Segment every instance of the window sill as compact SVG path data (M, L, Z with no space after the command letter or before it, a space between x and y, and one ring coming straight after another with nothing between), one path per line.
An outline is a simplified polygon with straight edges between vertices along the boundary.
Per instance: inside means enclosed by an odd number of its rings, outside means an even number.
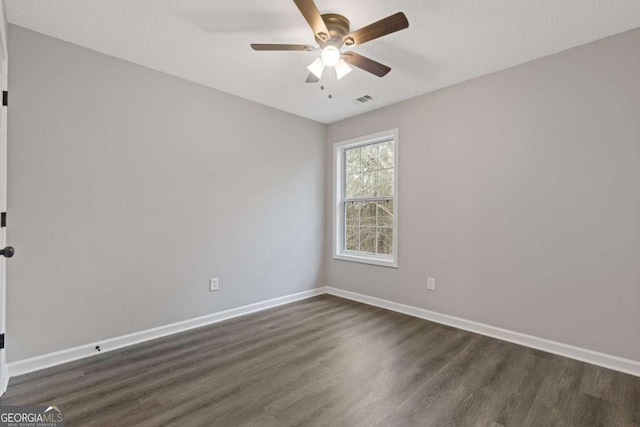
M398 268L397 260L380 258L374 257L368 257L364 255L342 254L333 254L333 259L359 263L375 265L385 267Z

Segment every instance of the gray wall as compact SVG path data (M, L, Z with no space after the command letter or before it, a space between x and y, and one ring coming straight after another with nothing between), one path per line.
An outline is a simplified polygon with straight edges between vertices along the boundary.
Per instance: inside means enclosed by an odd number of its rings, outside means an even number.
M9 27L10 66L8 243L16 247L16 255L8 264L7 342L10 361L150 328L317 287L324 284L324 126L319 124L14 26ZM208 278L221 277L221 291L209 293Z
M420 307L635 360L640 360L640 48L640 30L636 30L330 125L327 131L327 171L331 171L331 143L398 126L400 135L399 270L334 260L327 264L327 285ZM438 280L435 293L425 288L428 275Z
M328 126L325 150L324 126L10 25L9 194L9 242L18 252L8 264L7 354L10 361L162 325L326 284L640 361L640 357L640 105L640 29ZM400 269L328 260L324 278L323 213L328 215L326 235L330 239L330 214L323 198L331 192L331 143L398 126L400 134ZM208 293L208 277L221 277L221 291ZM426 291L426 277L437 277L437 292Z

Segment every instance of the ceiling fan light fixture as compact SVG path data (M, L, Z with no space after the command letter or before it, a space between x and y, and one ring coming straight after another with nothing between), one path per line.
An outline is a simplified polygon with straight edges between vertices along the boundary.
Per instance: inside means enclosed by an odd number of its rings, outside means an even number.
M335 69L337 77L338 80L350 73L353 69L342 59L341 59L335 64Z
M320 80L325 67L335 67L338 79L342 78L351 71L351 67L356 67L378 77L383 77L391 71L390 67L354 52L346 51L343 57L341 50L344 46L357 46L410 27L404 12L398 12L352 32L350 21L345 16L335 13L321 14L313 0L293 0L299 11L307 22L313 32L317 46L313 45L289 44L251 44L251 48L256 51L312 51L321 50L320 57L307 67L310 72L304 82L309 83L315 83Z
M336 65L339 61L341 57L341 54L338 48L332 45L325 47L322 51L321 56L322 60L326 66L332 67Z
M322 75L325 65L322 59L323 58L318 58L306 68L312 73L319 79L323 76Z

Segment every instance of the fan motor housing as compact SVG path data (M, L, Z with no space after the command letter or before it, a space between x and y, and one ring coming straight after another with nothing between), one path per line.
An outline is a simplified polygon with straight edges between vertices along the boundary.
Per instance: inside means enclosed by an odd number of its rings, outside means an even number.
M350 21L344 16L337 14L322 14L322 18L329 32L329 40L321 40L316 35L316 40L321 47L323 47L331 41L334 43L338 42L341 47L343 39L350 31Z

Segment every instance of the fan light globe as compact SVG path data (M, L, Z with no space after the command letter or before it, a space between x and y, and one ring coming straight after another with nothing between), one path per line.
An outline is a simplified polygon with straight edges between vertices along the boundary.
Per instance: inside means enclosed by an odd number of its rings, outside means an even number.
M332 67L336 65L340 59L341 55L339 49L334 46L327 46L322 50L321 56L322 60L326 66Z
M339 80L346 75L352 71L351 67L342 59L340 59L335 66L336 76L337 74L337 79Z
M322 77L323 69L324 71L325 66L321 58L318 58L306 68L312 73L319 79Z

